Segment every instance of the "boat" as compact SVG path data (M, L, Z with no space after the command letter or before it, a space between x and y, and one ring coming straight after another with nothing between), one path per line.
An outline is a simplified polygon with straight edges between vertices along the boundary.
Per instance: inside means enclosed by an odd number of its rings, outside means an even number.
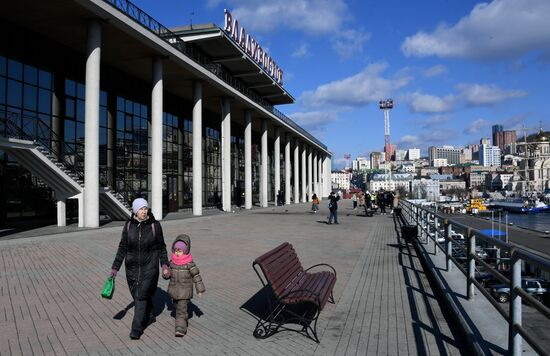
M496 200L491 203L491 206L501 208L510 212L519 213L537 213L546 211L550 211L550 206L539 200L532 200L521 198L511 198L513 199Z
M487 207L484 203L484 200L479 198L472 198L466 206L465 209L466 209L466 213L473 214L483 213L483 212L487 211Z

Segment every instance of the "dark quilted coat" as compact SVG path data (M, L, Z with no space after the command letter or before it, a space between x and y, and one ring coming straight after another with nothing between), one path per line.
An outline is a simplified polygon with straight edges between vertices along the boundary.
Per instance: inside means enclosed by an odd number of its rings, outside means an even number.
M161 225L155 219L153 215L149 212L147 219L141 222L135 219L133 214L129 222L124 225L121 239L115 259L112 266L113 269L119 270L124 259L125 262L126 276L128 285L133 298L136 299L146 299L153 296L157 288L160 265L168 265L168 259ZM153 224L155 224L155 233L153 234Z

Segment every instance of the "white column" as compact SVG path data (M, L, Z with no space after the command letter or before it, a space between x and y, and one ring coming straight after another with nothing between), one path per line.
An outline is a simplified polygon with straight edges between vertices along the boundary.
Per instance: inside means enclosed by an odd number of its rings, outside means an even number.
M294 157L294 203L297 204L299 203L299 183L300 185L299 176L299 140L295 138Z
M222 113L221 136L222 172L222 211L231 212L231 134L231 105L229 97L222 97Z
M244 132L245 168L245 209L252 209L252 169L251 150L252 124L251 111L245 111L245 128Z
M163 65L161 57L153 57L153 85L151 103L151 193L150 205L153 215L158 220L162 220L163 216L162 203L163 192L162 190L163 186L162 182L163 170L163 122L162 118L163 114Z
M57 226L61 227L66 226L66 202L64 196L62 199L58 198L57 203Z
M291 175L291 163L290 153L291 149L290 144L290 135L288 134L286 135L285 150L285 205L286 205L290 204L291 188L291 183L290 179Z
M88 227L92 228L99 227L99 105L100 83L101 41L101 28L98 22L93 21L88 25L87 44L87 54L85 80L85 142L84 183L85 183L83 208L85 209L84 214L84 227Z
M307 159L307 168L308 172L307 176L308 194L308 198L311 203L312 199L313 186L312 171L312 152L311 148L308 148Z
M317 160L318 170L317 176L318 174L318 190L319 192L318 196L320 200L321 200L324 195L323 180L323 173L322 160L322 156L320 153Z
M331 177L331 159L328 155L325 160L326 163L325 168L325 183L326 195L327 197L330 193L332 189L331 184L332 186Z
M261 179L260 191L261 205L263 207L267 207L268 205L267 189L268 177L268 138L267 123L267 119L262 119L261 124L261 175L260 173Z
M198 216L202 215L202 200L203 192L202 183L203 179L202 174L202 83L196 80L193 84L194 103L192 117L193 122L192 143L193 167L192 197L193 201L193 215Z
M275 130L274 145L274 182L275 202L276 207L278 204L277 198L281 188L280 173L280 128L276 126Z
M306 163L306 145L302 143L301 162L301 169L302 177L301 175L302 189L301 187L302 196L301 200L302 202L306 202L307 200L306 195L307 197L307 185L306 178L307 180Z
M318 180L317 182L318 177L317 170L318 170L317 159L317 151L315 151L315 152L313 155L313 188L315 195L316 193L318 197L321 195L318 188Z

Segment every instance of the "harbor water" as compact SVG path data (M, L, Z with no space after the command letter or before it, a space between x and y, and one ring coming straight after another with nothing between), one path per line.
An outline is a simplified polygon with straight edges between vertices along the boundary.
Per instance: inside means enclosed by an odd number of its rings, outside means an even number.
M506 221L506 216L507 214L508 223L512 223L514 225L526 228L543 232L550 231L550 212L527 214L510 213L505 211L501 212L495 212L493 219L497 225L500 220L501 227L504 228ZM494 228L497 228L496 224Z

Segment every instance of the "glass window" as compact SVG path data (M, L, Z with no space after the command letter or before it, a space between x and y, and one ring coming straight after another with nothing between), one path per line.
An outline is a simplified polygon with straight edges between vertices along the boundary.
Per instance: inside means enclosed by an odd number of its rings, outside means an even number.
M104 106L100 106L99 111L99 125L103 127L107 127L107 108Z
M43 70L39 70L39 80L38 82L40 87L47 89L51 89L52 87L52 77L51 73Z
M76 139L79 144L84 142L78 142L84 140L85 136L85 127L84 123L77 122L76 125Z
M6 82L5 78L1 77L0 78L0 102L1 104L5 104L6 100Z
M124 99L120 97L117 97L117 111L124 111Z
M82 83L77 83L77 97L81 99L84 99L85 97L85 85Z
M85 108L84 101L82 100L77 100L76 103L76 119L79 121L84 121L85 117Z
M75 103L73 99L67 98L66 101L65 115L70 118L74 118L75 116Z
M49 90L43 89L39 89L38 92L38 111L42 113L44 113L51 114L52 96L52 92Z
M6 72L6 58L2 56L0 56L0 76L5 76Z
M38 87L25 84L23 87L23 108L26 109L36 111L37 107L37 88Z
M65 82L65 94L69 96L74 97L76 96L76 82L72 80L68 80L68 78Z
M22 75L23 67L21 63L17 61L13 60L9 59L11 60L8 60L8 77L15 79L22 80Z
M22 103L22 86L21 82L16 81L12 80L8 80L7 93L7 101L8 105L19 107L21 107Z
M70 120L65 120L64 124L64 137L65 141L70 142L74 142L75 134L75 122Z
M102 90L101 92L100 90L100 105L103 106L107 106L107 92Z
M38 82L38 69L32 66L26 65L24 67L24 81L27 83L32 84L36 86Z

